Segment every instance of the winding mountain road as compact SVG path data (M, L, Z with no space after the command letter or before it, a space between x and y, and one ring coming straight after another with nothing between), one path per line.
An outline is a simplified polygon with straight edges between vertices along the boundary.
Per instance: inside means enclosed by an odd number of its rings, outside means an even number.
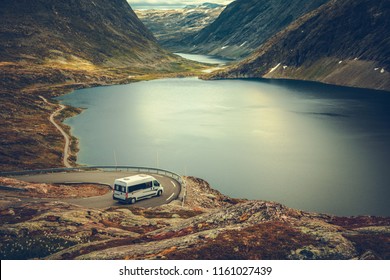
M14 177L16 179L33 183L96 183L108 185L112 187L115 179L140 174L139 172L122 171L103 172L105 171L90 171L86 172L74 172L54 173L18 176ZM154 177L163 185L164 189L162 196L149 199L142 200L135 203L134 206L141 207L154 207L169 203L177 198L181 190L181 186L179 182L170 177L157 174L150 174ZM86 198L68 199L60 199L62 201L90 208L105 208L113 206L124 205L112 199L112 191L102 196ZM128 205L128 207L132 207L134 205Z
M69 168L73 167L68 163L69 151L70 141L69 136L61 127L61 126L56 123L54 119L64 108L65 110L65 106L61 104L59 104L59 108L58 108L50 115L49 120L60 132L63 136L65 140L64 150L63 155L63 163L65 167ZM55 104L48 102L48 100L42 96L39 96L45 103L51 106L56 106Z

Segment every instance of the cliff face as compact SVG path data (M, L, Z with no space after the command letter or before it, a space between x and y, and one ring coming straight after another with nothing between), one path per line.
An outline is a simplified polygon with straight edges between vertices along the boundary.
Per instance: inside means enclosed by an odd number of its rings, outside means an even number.
M220 73L216 73L213 77L251 77L288 78L319 81L332 84L390 90L390 3L386 0L373 1L365 0L349 0L345 1L333 0L316 10L302 17L270 39L248 58Z
M246 56L256 49L264 42L276 33L286 27L297 18L317 8L329 0L316 0L312 1L300 0L237 0L228 5L218 18L211 24L203 29L193 37L184 39L190 52L205 53L232 58L241 58Z
M340 217L306 212L290 208L274 202L237 200L227 197L212 189L205 181L191 177L186 177L188 197L183 207L174 203L156 208L144 208L121 206L104 209L88 209L56 200L32 201L25 201L16 193L0 189L0 243L0 256L5 259L104 259L282 259L390 259L390 218L370 217ZM29 189L42 187L0 178L0 184L23 186ZM54 188L46 185L45 189L50 190Z

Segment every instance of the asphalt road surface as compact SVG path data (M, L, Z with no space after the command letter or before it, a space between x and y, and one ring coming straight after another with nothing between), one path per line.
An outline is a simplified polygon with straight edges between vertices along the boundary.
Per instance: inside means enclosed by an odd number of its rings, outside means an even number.
M35 183L96 183L109 185L112 187L115 179L134 175L142 173L134 172L125 172L127 171L117 172L89 171L87 172L79 172L57 173L43 174L23 176L18 176L14 178L24 181ZM154 177L164 186L164 192L162 196L138 201L133 206L139 207L156 207L170 202L178 197L181 187L180 183L169 177L157 174L150 174ZM112 199L112 192L110 192L105 195L96 197L72 199L61 199L64 201L86 207L91 208L104 208L112 206L126 205ZM130 207L133 205L128 205Z

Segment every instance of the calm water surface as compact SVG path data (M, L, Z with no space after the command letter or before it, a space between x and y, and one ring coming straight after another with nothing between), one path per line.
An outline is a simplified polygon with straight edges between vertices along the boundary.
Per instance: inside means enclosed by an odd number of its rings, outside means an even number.
M236 197L277 201L300 209L343 215L357 215L364 214L390 216L390 174L389 170L390 152L390 93L345 88L304 82L265 80L238 80L204 81L193 78L157 80L124 85L78 90L59 99L64 103L88 109L81 114L66 121L72 128L72 132L80 141L79 163L94 165L125 165L154 166L205 179L215 188L228 195Z
M178 53L174 53L187 59L204 63L216 64L223 65L227 63L233 61L216 56L204 55L194 54Z

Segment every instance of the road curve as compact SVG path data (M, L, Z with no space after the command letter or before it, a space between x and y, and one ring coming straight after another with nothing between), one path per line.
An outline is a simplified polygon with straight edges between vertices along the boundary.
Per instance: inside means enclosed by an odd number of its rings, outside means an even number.
M140 174L139 172L135 172L117 171L113 172L95 171L90 171L86 172L78 172L56 173L23 176L14 177L16 179L33 183L96 183L109 185L112 187L114 180L118 178ZM162 196L149 199L142 200L135 203L134 206L141 207L154 207L169 203L177 198L181 189L181 184L172 178L167 176L163 176L159 174L150 174L153 176L164 186L164 192ZM89 198L67 199L60 199L62 201L90 208L105 208L115 206L126 205L113 200L111 191L105 195ZM134 205L128 205L128 207L132 207Z
M73 167L68 163L69 152L70 140L68 135L61 127L61 126L56 123L54 119L64 108L65 110L65 106L61 104L59 104L59 108L52 113L49 118L49 120L60 132L63 136L65 140L64 150L63 155L63 163L65 167L69 168ZM48 101L47 99L42 96L39 96L45 103L51 106L56 106Z

